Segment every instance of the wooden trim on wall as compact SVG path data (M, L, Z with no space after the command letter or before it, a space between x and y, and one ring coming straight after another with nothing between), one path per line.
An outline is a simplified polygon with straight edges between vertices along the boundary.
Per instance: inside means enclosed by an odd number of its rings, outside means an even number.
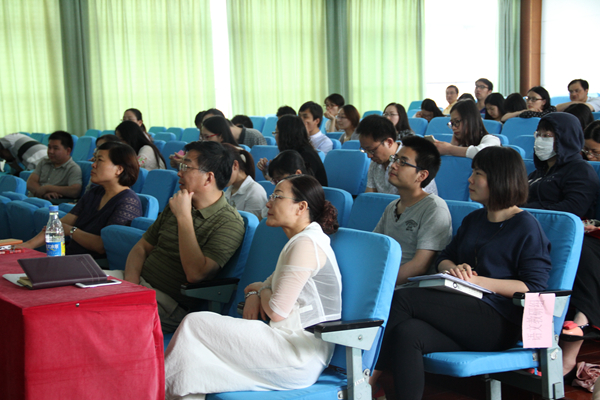
M520 54L521 60L520 81L520 91L524 96L531 87L540 85L541 78L541 33L542 11L542 0L521 0L521 41Z

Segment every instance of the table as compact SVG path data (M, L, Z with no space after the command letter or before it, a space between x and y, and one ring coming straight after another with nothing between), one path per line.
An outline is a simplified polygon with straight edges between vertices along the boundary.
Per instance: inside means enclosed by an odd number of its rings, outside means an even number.
M153 399L164 400L164 371L163 338L156 306L155 291L126 282L119 285L85 289L72 286L35 290L19 287L0 277L0 399L74 399ZM44 256L42 252L26 249L22 254L0 255L0 275L23 272L16 259Z

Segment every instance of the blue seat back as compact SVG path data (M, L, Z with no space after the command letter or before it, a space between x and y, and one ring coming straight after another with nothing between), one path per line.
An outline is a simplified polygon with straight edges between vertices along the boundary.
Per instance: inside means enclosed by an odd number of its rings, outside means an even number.
M163 142L168 142L173 140L177 140L177 138L175 134L171 132L157 132L154 137L155 141L158 140L165 141Z
M600 118L600 112L592 112L592 114L594 118L594 120L599 120Z
M34 228L35 232L39 232L47 225L49 217L49 207L44 207L42 208L38 208L34 211L33 216ZM59 208L59 218L63 218L67 213Z
M354 196L364 192L366 187L368 170L370 161L365 153L355 150L338 149L329 151L325 160L324 165L326 172L329 186L345 190Z
M101 236L104 246L110 270L124 270L127 258L132 248L142 237L144 231L136 228L120 225L111 225L104 227L101 231Z
M27 181L33 172L34 171L22 171L19 173L19 177L22 179L27 182Z
M185 142L188 143L199 140L200 131L196 128L186 128L183 132L183 133L180 140Z
M152 126L149 130L148 132L156 133L165 132L167 131L166 127L162 126Z
M554 96L552 97L551 98L551 104L555 106L559 104L570 102L570 96Z
M267 116L262 131L263 136L267 137L268 136L273 136L272 133L276 128L276 126L278 119L276 116Z
M156 219L158 215L159 211L159 205L158 201L154 196L145 194L138 194L142 207L143 217L154 219Z
M445 200L446 202L452 218L452 232L453 236L456 235L458 229L462 223L463 219L469 214L474 211L478 209L483 208L483 205L479 203L470 201L471 202L463 201L449 200Z
M472 173L471 164L472 160L468 158L449 156L441 156L442 161L441 166L435 178L439 196L446 200L450 200L469 201L468 179Z
M511 144L508 138L508 137L502 134L492 134L495 136L499 138L502 146Z
M156 140L156 138L153 142L156 147L161 151L165 145L166 142L163 140Z
M62 203L57 207L59 207L59 211L62 211L68 214L68 213L72 212L71 211L75 206L75 204L67 203ZM49 207L49 205L45 205L44 207Z
M100 133L99 138L100 136L109 135L115 135L115 131L113 130L104 130Z
M345 133L343 132L328 132L330 133L326 133L326 136L333 140L334 139L338 140L339 142L340 137Z
M45 135L44 133L32 133L30 137L35 140L41 143L42 143Z
M421 108L422 100L418 101L412 101L409 105L408 110L415 110L419 111Z
M519 146L515 145L507 144L502 146L505 147L509 147L513 149L519 153L524 160L526 157L526 153L524 149Z
M277 144L276 139L272 136L267 136L265 137L264 137L266 141L267 145L274 146L278 145Z
M362 118L364 118L370 115L375 115L382 116L383 114L383 112L379 110L371 110L369 111L365 111L362 116Z
M498 121L483 119L483 123L488 133L497 135L501 133L502 129L502 123Z
M17 201L12 201L6 204L6 210L11 233L14 238L26 241L34 237L37 233L34 226L33 214L39 207L33 204L23 201L15 200Z
M534 135L522 135L514 137L511 143L520 147L524 150L526 155L524 158L533 159L535 138Z
M528 175L537 169L536 168L534 162L532 159L523 159L526 169Z
M49 140L50 134L43 134L41 143L47 146L49 144Z
M77 142L74 146L71 156L74 161L88 161L93 155L94 150L96 142L96 138L91 136L84 136L79 138Z
M162 211L166 206L170 198L174 192L178 181L178 177L176 172L171 170L166 170L156 169L149 172L141 193L153 196L158 200L159 206L159 211Z
M93 163L89 161L76 161L76 163L80 166L82 175L82 188L80 196L84 196L83 195L88 184L90 180L91 175L92 165Z
M341 149L342 147L342 143L337 139L331 139L333 145L332 149Z
M172 141L166 142L164 146L161 150L161 154L165 160L167 169L176 170L175 168L171 167L169 160L169 156L182 150L184 150L184 148L187 143L183 141L177 141L176 140Z
M514 142L514 139L519 136L525 135L532 136L537 129L538 123L539 125L540 118L525 118L515 117L507 120L504 125L502 133L509 138L510 143L518 144Z
M426 135L433 135L441 133L445 133L452 134L452 129L447 125L450 121L450 117L434 117L429 123L426 131Z
M13 200L0 194L0 239L7 239L12 237L6 208L7 204Z
M0 177L0 194L3 192L13 192L25 195L27 191L27 186L26 181L18 177L11 175L4 175Z
M353 199L351 194L344 190L336 188L330 187L323 187L324 192L326 200L330 201L336 208L338 212L338 222L341 227L346 227L348 223L353 204Z
M257 181L265 190L268 198L273 192L275 187L272 182L265 180L260 180L262 181Z
M419 113L420 109L420 108L418 109L406 110L407 114L408 118L414 118L418 111Z
M251 152L250 152L254 160L255 167L261 158L265 158L270 161L280 152L277 146L256 145L252 147ZM265 180L262 172L257 168L255 168L255 175L256 173L255 179L256 181L261 180Z
M428 126L428 122L426 119L422 118L408 118L410 127L417 135L424 136L426 132Z
M131 187L132 190L137 193L141 193L142 189L147 177L149 171L143 168L140 168L139 171L138 177L135 184Z
M72 151L73 151L79 139L79 137L75 135L71 134L73 141L73 147Z
M326 155L322 150L316 149L316 151L318 155L321 160L322 163L324 163L326 156Z
M365 231L372 232L381 218L385 209L390 203L399 199L399 195L382 193L370 192L358 195L354 200L347 227L350 228Z
M249 116L250 120L251 120L253 125L253 129L255 129L261 132L265 124L266 118L262 116Z
M347 140L349 141L345 141L341 146L342 149L349 150L360 150L360 141L358 140Z
M177 127L171 127L167 129L167 132L170 132L174 134L175 136L175 140L176 140L180 141L182 137L183 133L183 128Z
M252 149L248 146L244 144L239 144L239 148L240 147L247 151L248 152L252 151L250 150Z
M96 138L100 137L101 131L97 129L88 129L85 134L84 136L88 136Z
M11 191L5 191L0 193L3 196L10 199L11 200L25 200L28 198L27 195L26 195L22 193L18 193Z
M22 200L25 202L33 205L39 208L49 207L53 204L49 201L44 199L32 197L27 197L29 198ZM72 207L75 205L71 204L70 206ZM67 203L63 203L60 205L65 204L69 204ZM60 206L59 204L59 208L60 210Z
M155 219L144 217L137 217L132 221L131 226L132 227L146 231L155 221Z

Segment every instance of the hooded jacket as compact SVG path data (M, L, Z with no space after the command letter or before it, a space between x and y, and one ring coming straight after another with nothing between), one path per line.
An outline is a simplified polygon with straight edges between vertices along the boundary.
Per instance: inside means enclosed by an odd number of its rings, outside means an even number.
M523 207L570 212L582 218L594 218L597 196L600 186L600 181L594 169L582 158L581 153L584 143L584 136L579 120L571 114L560 112L547 114L540 122L547 121L551 123L554 128L554 147L557 157L556 163L549 169L547 162L541 160L534 154L533 158L536 169L529 176L530 189L527 203Z

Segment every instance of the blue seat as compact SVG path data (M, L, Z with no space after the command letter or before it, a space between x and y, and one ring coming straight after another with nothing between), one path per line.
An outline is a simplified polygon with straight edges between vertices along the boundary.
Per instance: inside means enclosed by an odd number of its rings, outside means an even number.
M272 136L268 136L264 137L266 141L267 145L276 146L277 144L276 139Z
M254 160L255 166L256 167L257 163L261 158L265 158L269 161L276 157L279 152L278 146L260 145L256 145L252 147L251 152L250 152ZM255 181L261 180L265 180L262 172L257 168L255 168Z
M48 145L49 144L49 140L50 134L43 134L43 135L41 143L45 145Z
M553 343L549 349L523 349L520 345L506 351L492 352L455 352L431 353L424 356L424 365L427 372L458 377L464 377L490 374L491 381L488 385L488 399L501 399L500 381L529 390L534 390L544 398L556 399L564 397L562 359L558 339L565 317L568 300L557 296L554 312ZM552 267L548 283L548 290L571 290L577 269L583 240L583 226L579 218L569 213L544 210L529 210L537 219L552 245L551 250ZM520 371L536 367L541 373L541 377Z
M100 136L109 135L115 135L115 131L113 130L103 130L99 136L100 138Z
M505 144L507 145L503 145L503 147L509 147L513 149L519 153L524 160L526 157L526 153L524 149L519 146L515 145Z
M327 133L326 132L326 126L327 118L322 118L321 120L320 129L323 134Z
M253 125L253 129L255 129L261 132L265 124L266 118L262 116L249 116L250 120L251 120Z
M321 160L322 163L324 163L326 156L326 155L322 150L316 149L316 151Z
M248 152L252 151L250 150L252 149L248 146L244 144L238 144L239 146L240 147ZM269 141L266 142L269 143Z
M76 161L76 163L80 166L82 174L82 188L81 192L80 197L84 194L86 188L90 180L91 172L93 163L89 161Z
M428 126L428 123L426 119L422 118L414 118L410 117L412 118L408 118L410 127L417 135L424 136Z
M382 116L383 114L383 112L379 110L371 110L369 111L365 111L362 116L362 118L364 118L370 115L375 115Z
M600 118L600 112L592 112L592 114L594 118L594 120L599 120Z
M172 141L166 142L164 146L161 150L161 154L165 160L167 169L176 170L175 168L171 167L169 160L169 156L182 150L184 150L184 148L187 143L183 141L176 141Z
M49 207L42 207L44 208L39 208L34 211L33 216L34 226L35 232L40 232L47 224L49 217ZM59 205L59 218L63 218L67 214L65 211L61 210Z
M22 193L18 193L11 191L3 191L5 192L1 192L0 195L1 195L12 200L25 200L28 198L27 195L26 195Z
M366 188L368 170L370 161L365 153L355 150L338 149L329 151L325 160L324 165L326 171L328 182L328 186L345 190L355 197L364 192Z
M420 108L418 109L407 110L407 116L410 118L414 118L416 114L416 113L420 111Z
M331 139L333 145L332 149L341 149L342 147L342 143L337 139Z
M119 225L111 225L104 227L101 231L101 236L106 254L106 256L110 270L124 270L127 258L132 248L142 237L145 231L143 230L127 226Z
M264 125L261 132L262 132L263 136L267 137L268 136L272 136L272 132L275 131L278 118L275 116L267 116Z
M175 134L171 132L160 132L155 134L154 138L155 142L156 140L160 140L166 142L178 140Z
M349 150L360 150L361 146L360 145L360 141L358 140L347 140L349 141L345 141L342 145L342 149Z
M7 191L18 193L25 195L27 192L27 186L26 181L18 177L10 175L4 175L0 177L0 194L3 192L9 192Z
M165 208L177 185L178 179L177 172L170 170L166 170L156 169L149 172L141 193L153 196L158 200L159 206L159 211L161 211Z
M401 257L401 252L399 244L389 237L373 233L341 228L332 238L331 244L336 256L342 279L342 321L352 321L370 319L383 321L381 326L370 328L366 331L354 333L339 331L335 334L344 335L345 339L338 340L330 365L332 368L326 369L316 383L308 388L292 391L231 392L207 395L209 400L256 399L266 400L300 398L305 399L332 399L345 398L341 392L348 390L348 398L371 398L371 389L361 371L367 370L372 371L378 356L383 331L386 324ZM255 240L260 239L259 247L253 244L246 268L236 294L236 300L243 296L244 284L265 279L274 269L279 252L287 240L282 234L272 233L268 236L262 235L263 220L255 233ZM320 334L317 327L316 336L331 342L327 333ZM347 374L333 370L346 370ZM366 343L358 345L363 339ZM350 345L345 347L342 342ZM263 262L266 257L269 262ZM349 342L350 335L353 340Z
M131 187L132 190L137 193L141 193L149 171L143 168L140 168L139 171L138 177L135 184Z
M526 118L514 117L516 118L511 118L506 121L503 128L503 134L508 137L510 143L514 143L514 139L519 136L526 135L532 136L537 129L538 123L539 125L540 118Z
M45 135L44 133L32 133L30 137L35 140L41 143L43 142L43 139Z
M7 204L13 200L0 194L0 239L7 239L12 237L11 234L10 226L6 209Z
M138 194L142 207L143 217L154 219L156 219L158 215L159 211L159 204L157 199L153 196L145 194Z
M257 181L265 190L268 198L273 192L275 187L273 184L273 183L267 180L259 180L261 181Z
M22 171L19 173L19 177L25 181L26 181L26 183L29 178L29 176L34 172L32 171Z
M443 133L449 134L453 133L452 129L447 125L450 121L450 117L434 117L429 123L425 135L445 134Z
M96 138L100 137L101 131L97 129L88 129L85 134L84 136L88 136Z
M183 132L183 133L180 140L185 142L188 143L199 140L200 131L196 128L186 128Z
M183 133L183 128L177 127L171 127L167 129L167 132L170 132L174 134L175 136L175 140L176 140L180 141L182 137Z
M415 110L419 111L421 108L422 100L418 101L412 101L409 105L408 110Z
M520 135L522 136L517 136L510 142L513 144L522 148L525 151L526 157L523 158L533 159L535 138L534 135Z
M396 201L399 199L399 195L373 192L360 193L354 200L347 227L350 228L365 231L372 232L381 218L385 209L392 201Z
M445 200L450 200L469 201L468 179L472 173L471 164L472 160L468 158L449 156L441 156L442 161L441 166L435 178L439 196Z
M6 204L6 210L11 233L12 237L18 239L25 241L29 240L35 236L38 232L35 229L33 215L34 211L38 209L39 207L33 204L23 201L15 200L17 201L12 201Z
M528 175L537 169L536 168L534 162L532 159L523 159L526 169Z
M96 138L92 136L84 136L79 138L77 142L74 146L71 156L74 161L87 161L92 158L95 149L96 143Z
M336 208L338 212L338 222L341 227L346 227L348 223L353 204L353 199L351 194L344 190L336 188L330 187L323 187L324 192L326 200L330 201Z
M502 123L498 121L483 119L483 123L488 133L497 135L501 133L502 129Z
M74 149L78 141L79 137L75 135L71 134L73 141L73 149Z
M131 226L142 230L145 231L155 222L155 219L143 217L137 217L132 221Z
M439 133L434 135L433 135L436 140L442 141L444 142L451 143L453 136L453 134L449 134L445 133L443 134Z
M58 205L59 209L59 210L65 212L66 214L70 213L73 208L74 208L75 204L69 203L62 203ZM47 205L43 207L49 207L49 205Z
M551 104L555 106L559 104L570 102L570 96L566 95L568 96L555 96L551 97Z
M333 140L334 139L335 139L339 140L340 138L344 133L345 132L328 132L330 133L326 133L326 136Z
M31 204L37 207L38 208L50 207L52 204L49 200L33 197L29 197L23 200L23 201L27 203ZM62 203L66 205L69 203ZM60 205L59 204L59 209L61 209ZM71 204L72 207L75 204Z
M152 126L149 130L148 132L155 133L165 132L167 131L166 127L162 126Z
M463 219L469 214L474 211L483 207L483 205L477 202L467 201L445 200L451 215L452 221L452 232L453 236L456 235L458 229L462 223Z
M493 134L493 136L495 136L499 138L502 146L511 144L508 138L508 137L502 134Z
M166 142L163 140L154 140L153 142L154 144L158 149L160 151L162 150Z

